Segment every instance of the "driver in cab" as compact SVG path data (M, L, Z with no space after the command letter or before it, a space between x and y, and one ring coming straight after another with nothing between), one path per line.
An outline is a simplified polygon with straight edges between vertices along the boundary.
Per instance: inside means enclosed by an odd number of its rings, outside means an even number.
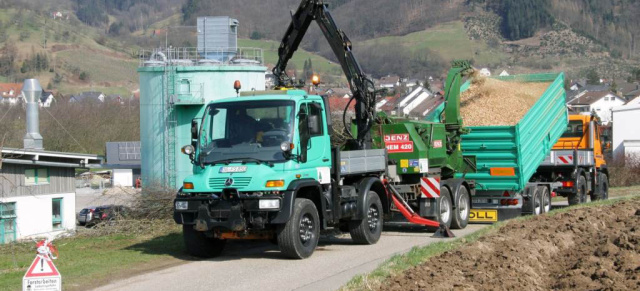
M253 142L261 142L262 131L258 131L258 122L252 117L248 115L245 108L237 108L230 120L230 139L232 144L248 143Z

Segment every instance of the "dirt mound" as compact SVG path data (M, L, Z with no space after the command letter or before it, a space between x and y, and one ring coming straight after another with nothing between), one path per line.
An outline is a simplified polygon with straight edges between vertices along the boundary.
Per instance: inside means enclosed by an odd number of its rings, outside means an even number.
M383 282L379 290L585 290L640 290L640 199L634 199L607 206L584 208L552 216L541 216L522 222L513 222L501 228L497 233L481 238L477 241L453 251L446 252Z
M550 83L546 82L540 83L508 82L490 78L480 77L475 77L472 81L470 88L461 94L461 113L464 125L469 126L512 125L516 125L542 95Z

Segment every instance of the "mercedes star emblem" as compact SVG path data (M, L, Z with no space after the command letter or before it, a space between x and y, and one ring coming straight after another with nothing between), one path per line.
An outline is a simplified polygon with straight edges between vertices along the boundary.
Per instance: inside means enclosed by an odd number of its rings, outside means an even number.
M234 182L233 178L227 178L225 181L225 186L227 187L232 186Z

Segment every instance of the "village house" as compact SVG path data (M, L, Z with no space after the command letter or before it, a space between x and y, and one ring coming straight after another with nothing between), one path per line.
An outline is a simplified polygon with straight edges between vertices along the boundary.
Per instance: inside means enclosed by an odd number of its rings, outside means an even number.
M22 101L23 97L21 89L23 84L17 83L0 83L0 94L1 100L0 100L2 104L16 105Z
M104 103L105 99L106 96L102 93L100 92L90 91L88 92L83 92L78 94L72 95L69 99L68 103L89 102L97 102Z
M597 91L591 92L587 91L577 95L567 103L569 109L575 112L593 112L598 115L598 116L604 125L608 125L612 120L612 116L611 109L618 106L625 104L625 100L621 97L609 91Z
M401 80L399 76L392 76L391 75L380 78L378 87L383 88L391 89L401 85L401 81L400 83Z
M40 98L38 101L39 106L42 107L49 108L53 102L58 102L55 99L53 92L48 92L43 90Z

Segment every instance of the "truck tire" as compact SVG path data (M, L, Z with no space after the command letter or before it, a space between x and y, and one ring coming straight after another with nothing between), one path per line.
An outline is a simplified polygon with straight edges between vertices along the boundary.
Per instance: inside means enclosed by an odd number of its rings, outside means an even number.
M608 198L608 179L606 174L600 173L598 175L598 191L593 191L593 192L590 197L592 201L603 200Z
M367 219L351 220L349 223L349 231L352 239L355 243L368 245L375 244L380 238L383 225L383 210L381 201L377 193L373 191L369 191L366 198L367 212Z
M541 209L541 213L548 213L551 209L551 200L550 193L548 188L544 186L538 186L538 192L540 193Z
M535 215L536 216L541 214L542 212L542 208L541 189L538 187L536 187L531 198L531 205L530 203L531 209L531 214Z
M577 180L576 188L576 192L569 194L568 201L569 205L575 205L586 202L586 178L583 176L581 174Z
M469 194L467 189L465 186L461 186L457 196L457 200L455 204L456 208L453 212L453 215L451 223L451 229L464 229L467 225L469 221L470 208L469 201Z
M609 189L609 184L608 175L606 174L602 174L602 180L601 178L602 184L601 193L602 193L601 197L603 200L607 200L608 199Z
M303 198L296 198L294 202L294 207L293 212L289 221L278 229L277 239L279 248L284 256L295 259L301 259L306 258L312 255L318 243L320 223L317 209L315 205L311 200Z
M450 192L448 188L443 186L441 189L440 197L441 198L437 199L438 203L438 209L437 207L438 215L437 220L443 225L447 227L451 227L453 212L452 205L452 201Z
M222 252L226 243L226 240L211 238L207 237L203 232L196 231L193 227L193 225L183 225L183 237L186 249L189 254L196 257L209 258L219 256Z

